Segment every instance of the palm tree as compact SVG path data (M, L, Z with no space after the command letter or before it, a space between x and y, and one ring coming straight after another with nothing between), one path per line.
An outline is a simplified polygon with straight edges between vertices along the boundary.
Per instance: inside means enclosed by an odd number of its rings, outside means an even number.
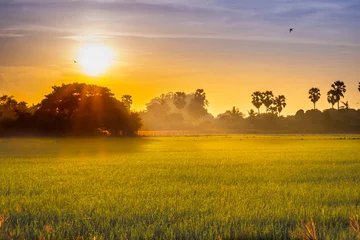
M338 96L337 97L336 100L337 98L338 110L340 106L339 105L341 96L343 99L344 95L345 91L346 93L346 87L344 83L345 82L343 82L339 80L337 81L335 81L331 86L334 91L333 93Z
M263 101L262 101L266 108L266 112L268 112L270 110L270 106L273 104L274 100L274 96L272 92L273 91L267 91L263 93L262 92L263 97Z
M284 95L280 95L277 97L275 97L274 102L275 107L279 114L279 117L281 113L284 107L285 109L286 105L286 99Z
M310 89L309 92L309 98L314 105L314 110L316 109L315 105L318 100L319 100L321 96L320 89L316 88L315 89L314 87Z
M173 102L176 107L176 108L181 109L185 107L186 103L186 96L185 92L176 92L174 95Z
M130 95L123 95L121 98L121 102L123 102L125 106L129 111L133 102L132 101L132 96Z
M258 109L258 113L260 113L260 107L262 106L263 102L263 94L259 91L254 92L251 96L252 98L252 104Z
M333 90L329 90L327 93L327 101L332 105L332 109L333 109L335 104L338 102L339 102L340 98L336 93L335 90L331 89Z

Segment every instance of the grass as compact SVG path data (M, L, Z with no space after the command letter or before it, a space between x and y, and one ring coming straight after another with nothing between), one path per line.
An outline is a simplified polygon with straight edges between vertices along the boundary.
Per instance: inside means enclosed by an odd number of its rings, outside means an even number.
M349 217L360 214L360 138L356 136L245 136L156 137L133 139L0 139L0 239L177 239L293 239L297 236L292 233L303 223L312 218L318 239L352 239L356 234L357 225L349 222Z

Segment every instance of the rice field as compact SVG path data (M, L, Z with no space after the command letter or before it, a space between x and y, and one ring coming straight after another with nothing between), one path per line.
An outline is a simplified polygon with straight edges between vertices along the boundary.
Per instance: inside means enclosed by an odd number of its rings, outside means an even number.
M348 219L360 213L360 136L290 136L232 135L221 136L146 137L126 139L45 139L0 139L0 239L295 239L294 231L303 222L313 218L318 239L350 239L355 236Z

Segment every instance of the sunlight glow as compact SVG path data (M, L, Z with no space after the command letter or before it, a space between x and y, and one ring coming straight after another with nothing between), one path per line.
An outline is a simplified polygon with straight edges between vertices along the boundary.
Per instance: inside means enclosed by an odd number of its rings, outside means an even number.
M114 62L114 51L109 47L104 45L98 44L87 44L79 49L78 58L77 62L79 63L82 68L84 73L91 76L97 76L106 72L111 66Z

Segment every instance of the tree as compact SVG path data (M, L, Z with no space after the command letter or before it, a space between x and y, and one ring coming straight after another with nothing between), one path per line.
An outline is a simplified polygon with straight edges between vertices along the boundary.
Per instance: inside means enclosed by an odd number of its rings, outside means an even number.
M273 102L275 106L275 108L279 114L279 117L281 113L284 107L285 109L286 105L286 99L284 95L279 95L277 98L276 96Z
M360 93L360 83L359 81L358 90Z
M252 104L258 109L258 113L260 113L260 107L262 106L263 102L263 97L264 99L263 93L259 92L261 91L257 91L255 92L251 95L252 99Z
M177 109L183 109L185 107L186 103L186 96L185 92L177 92L174 94L173 101L173 102Z
M121 102L124 103L124 104L129 111L131 108L132 102L133 104L132 97L131 95L123 95L121 98Z
M72 84L64 84L61 86L53 86L53 91L44 98L40 104L38 109L35 114L36 121L39 129L47 133L58 134L93 135L99 133L99 129L105 130L109 132L113 135L132 135L138 130L141 123L139 119L136 115L131 115L123 102L118 101L108 88L80 83L74 83Z
M192 120L197 120L203 116L205 116L207 113L206 105L207 107L209 103L207 99L206 98L206 94L204 90L202 89L197 89L192 100L191 101L188 107L188 111L189 115L194 119Z
M314 87L310 89L309 92L309 98L311 101L312 103L313 101L314 109L316 109L316 105L315 107L316 102L320 99L321 95L320 90L321 89L315 88Z
M339 102L340 98L336 93L335 90L329 90L327 93L327 101L332 105L332 109L333 109L335 104L338 102Z
M194 95L194 101L195 101L200 105L204 107L208 106L209 103L207 99L206 98L206 94L204 90L202 89L197 89Z
M274 95L273 95L272 91L267 91L263 93L262 92L263 97L263 101L262 101L266 108L266 112L269 112L271 110L270 107L273 103L274 99Z
M344 93L346 92L346 87L344 83L345 82L343 82L339 80L337 81L336 81L331 85L333 92L331 92L337 96L336 99L338 101L336 101L338 105L338 110L340 106L339 107L340 99L344 97Z

